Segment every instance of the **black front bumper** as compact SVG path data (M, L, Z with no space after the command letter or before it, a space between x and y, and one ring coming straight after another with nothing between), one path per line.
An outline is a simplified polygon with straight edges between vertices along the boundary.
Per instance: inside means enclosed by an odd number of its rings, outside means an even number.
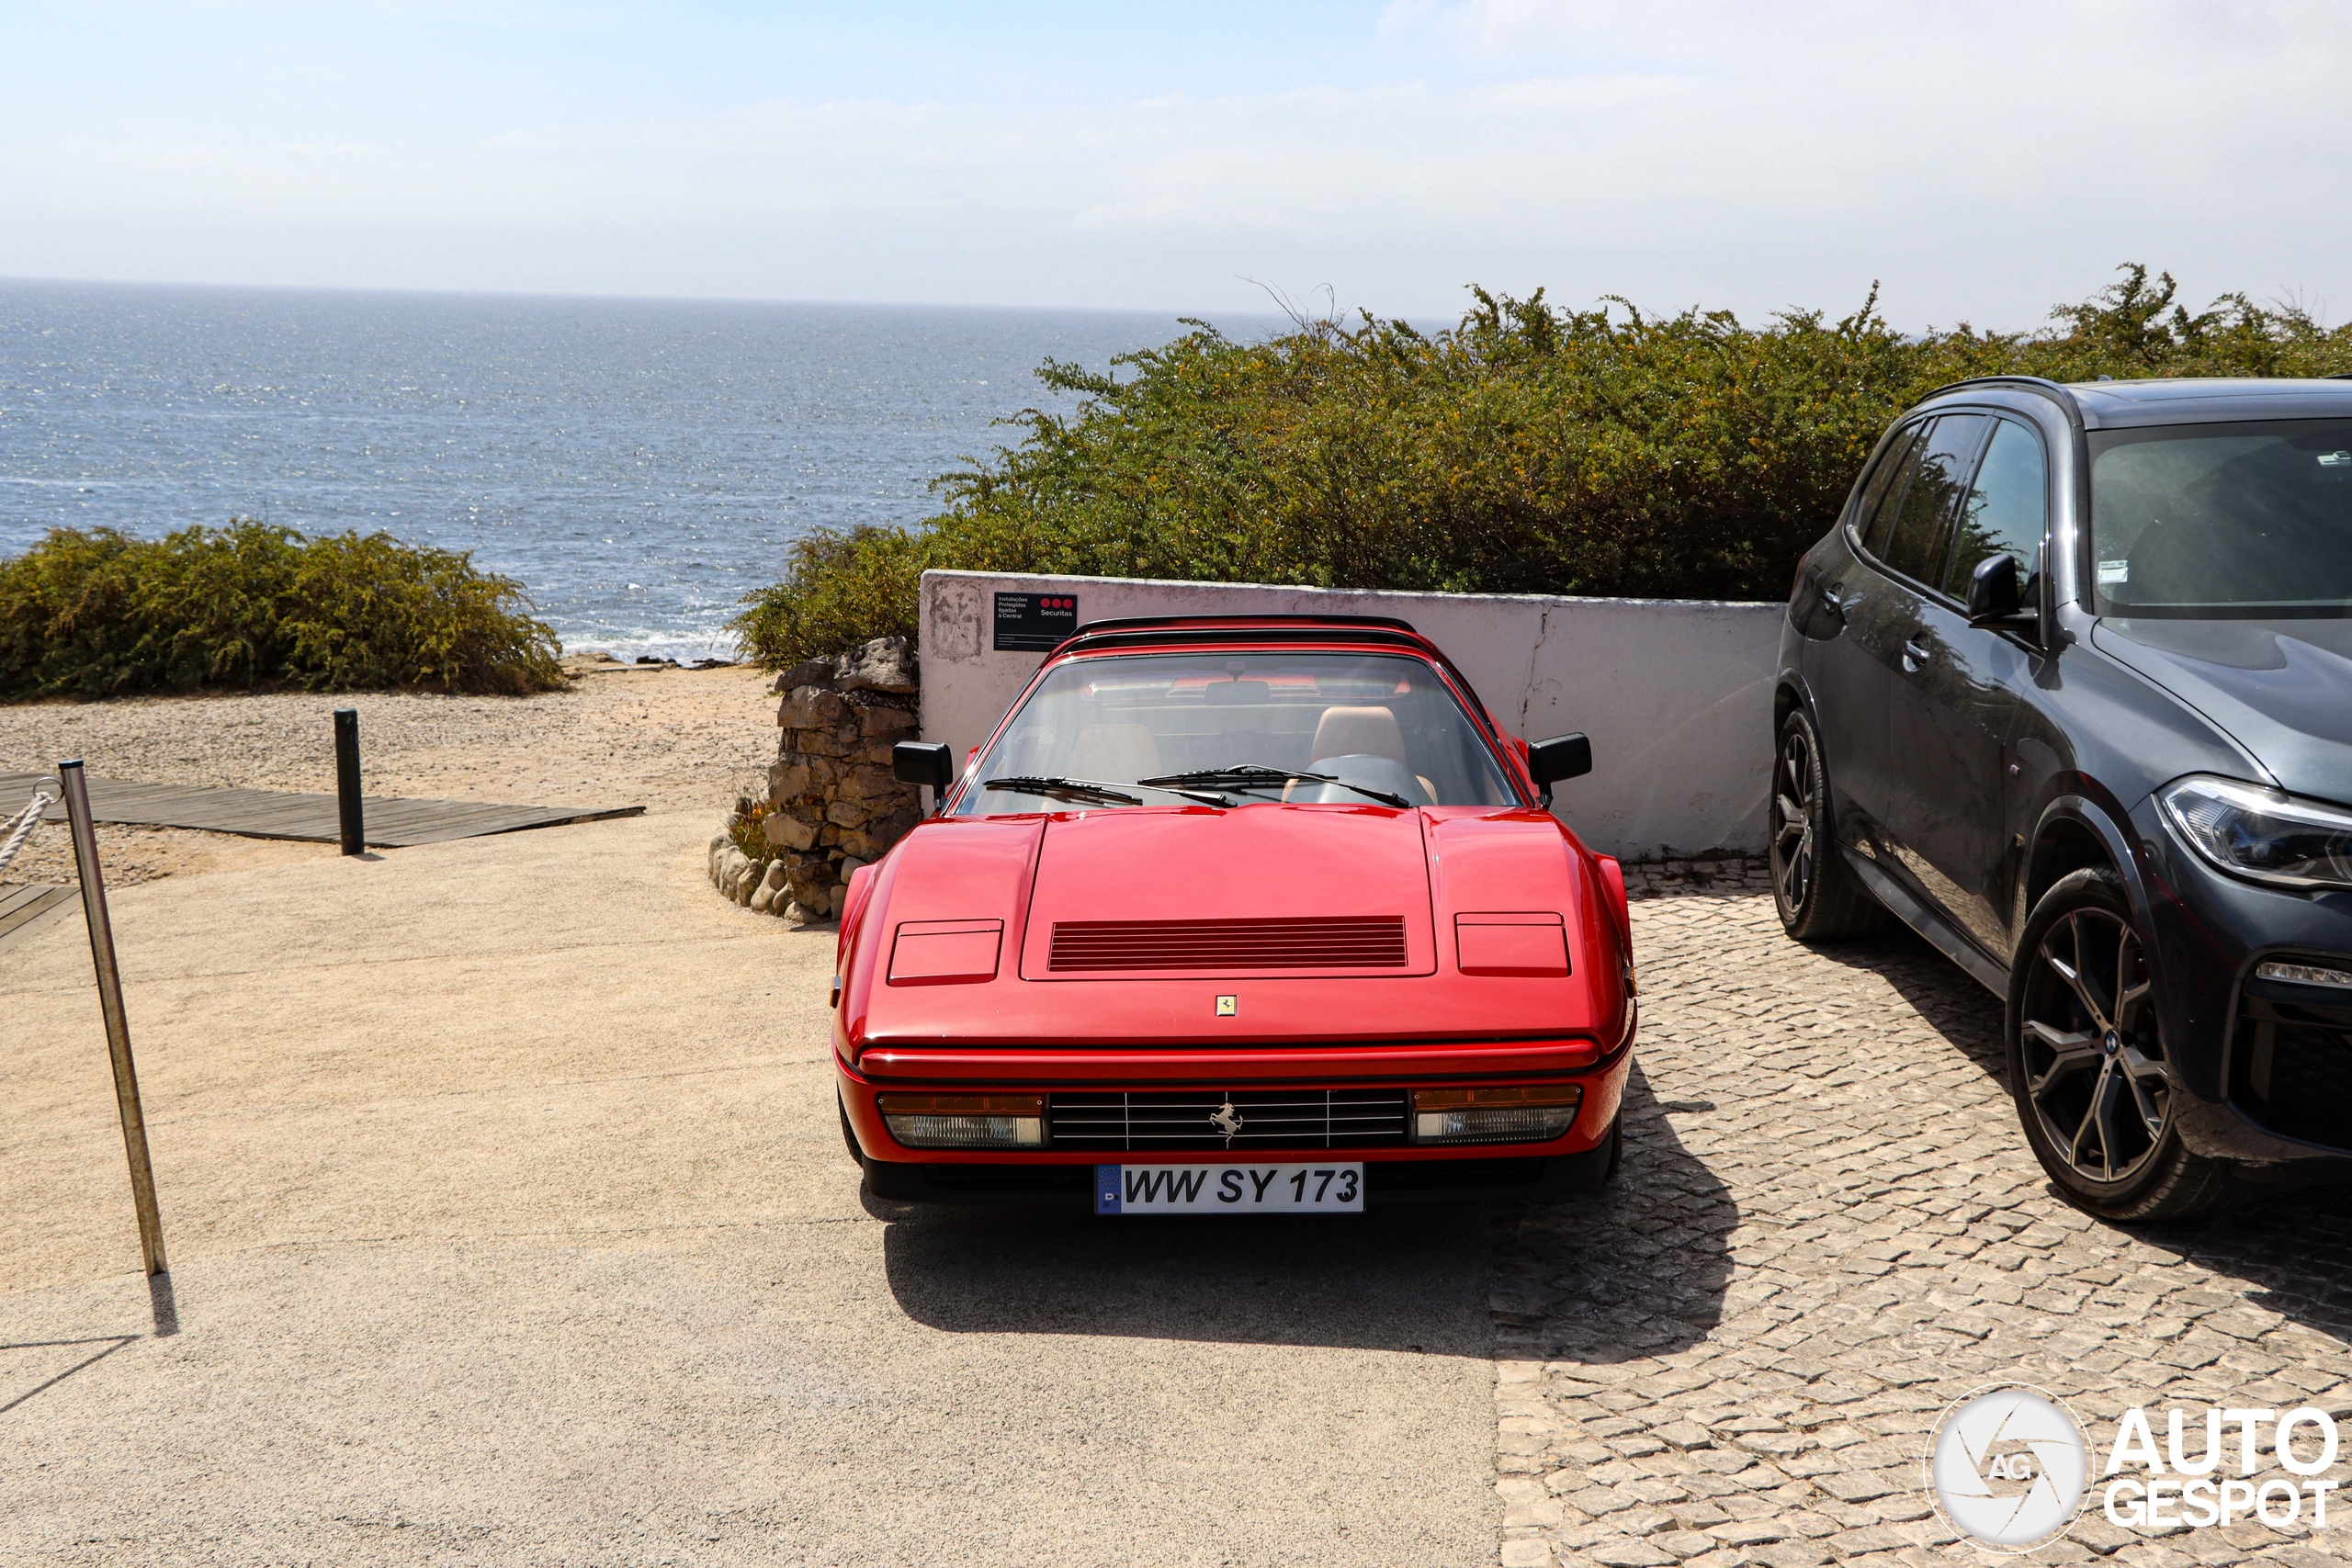
M2259 979L2254 972L2265 961L2301 962L2352 972L2352 891L2303 893L2249 883L2217 872L2172 837L2149 801L2133 815L2149 853L2144 869L2163 1024L2179 1092L2175 1122L2191 1150L2288 1175L2352 1175L2352 990Z

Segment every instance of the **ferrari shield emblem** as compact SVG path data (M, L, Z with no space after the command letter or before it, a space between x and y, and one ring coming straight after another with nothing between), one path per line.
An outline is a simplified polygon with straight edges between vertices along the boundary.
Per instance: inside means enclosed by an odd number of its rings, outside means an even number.
M1238 996L1223 995L1216 998L1216 1016L1222 1018L1236 1016L1238 1011Z

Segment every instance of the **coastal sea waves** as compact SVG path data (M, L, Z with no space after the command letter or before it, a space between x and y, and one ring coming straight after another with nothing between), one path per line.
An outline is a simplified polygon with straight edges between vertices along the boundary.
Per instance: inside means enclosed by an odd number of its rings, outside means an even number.
M142 536L244 514L311 530L385 529L406 540L474 551L479 564L518 579L569 649L688 658L731 652L721 627L743 592L777 576L787 541L818 526L910 523L937 509L927 481L1014 435L991 422L1029 406L1054 407L1030 374L1047 356L1102 367L1114 354L1166 341L1182 330L1174 315L274 290L0 282L0 556L23 550L51 526L113 525Z

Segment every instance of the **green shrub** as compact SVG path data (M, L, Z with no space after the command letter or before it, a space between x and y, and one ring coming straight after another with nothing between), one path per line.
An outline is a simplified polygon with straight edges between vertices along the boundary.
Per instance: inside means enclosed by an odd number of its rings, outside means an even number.
M141 690L286 684L323 692L408 686L503 694L550 690L563 684L554 634L530 615L517 582L474 569L467 553L408 546L380 533L305 537L293 529L233 519L224 529L191 526L157 540L137 539L112 528L55 529L26 553L0 562L0 701L64 694L95 697Z
M795 545L784 581L750 597L734 625L749 654L775 669L879 635L914 635L919 574L927 568L1301 583L1331 587L1774 600L1784 595L1797 557L1823 531L1875 439L1903 409L1936 386L1978 374L2025 373L2074 381L2110 376L2312 375L2352 368L2352 326L2328 332L2297 308L2264 309L2235 294L2197 315L2176 304L2174 281L2136 265L2086 304L2059 308L2045 333L1984 333L1967 326L1906 337L1868 302L1843 320L1792 310L1756 329L1722 311L1648 318L1621 299L1585 312L1486 293L1453 329L1427 335L1397 321L1307 321L1265 343L1235 343L1204 322L1169 344L1121 357L1109 376L1048 361L1039 379L1083 400L1074 416L1021 413L1022 442L939 481L947 510L916 527L818 534Z

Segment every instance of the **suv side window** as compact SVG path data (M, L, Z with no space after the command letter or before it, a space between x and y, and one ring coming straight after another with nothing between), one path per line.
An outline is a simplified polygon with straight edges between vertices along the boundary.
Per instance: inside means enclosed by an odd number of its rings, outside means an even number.
M1897 509L1915 465L1920 435L1926 428L1925 423L1909 427L1889 446L1870 479L1856 512L1855 527L1867 554L1883 556Z
M1882 558L1893 570L1939 592L1949 557L1952 525L1971 466L1992 420L1983 414L1962 413L1938 418L1920 446L1915 471L1897 511L1892 534Z
M1945 581L1945 592L1964 599L1976 565L1998 552L2012 555L2031 573L2036 571L2047 524L2047 458L2040 436L2024 425L2007 419L1996 420L1994 433L1960 515L1951 562ZM2026 597L2032 600L2033 585L2029 581Z

